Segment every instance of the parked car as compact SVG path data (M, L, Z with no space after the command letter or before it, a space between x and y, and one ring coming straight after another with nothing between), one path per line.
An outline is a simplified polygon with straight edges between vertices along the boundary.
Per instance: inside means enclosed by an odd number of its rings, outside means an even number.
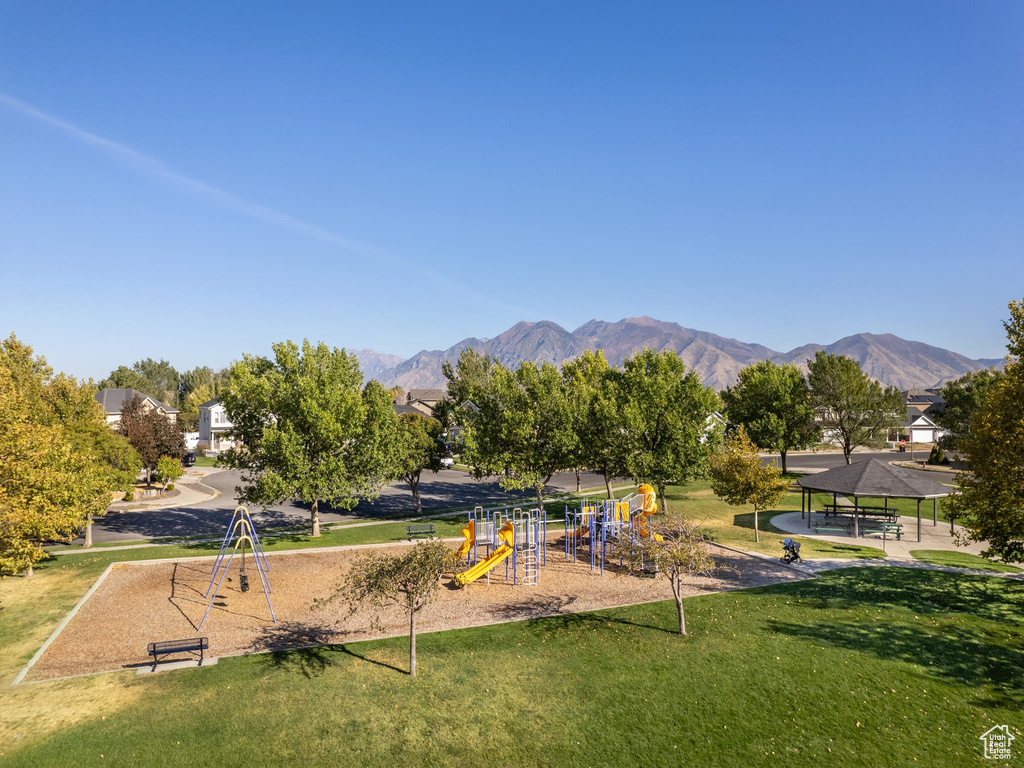
M194 451L188 451L182 458L181 463L183 467L190 467L196 465L196 455Z
M440 463L443 468L448 469L454 465L454 461L453 457L449 456L445 456L441 458Z

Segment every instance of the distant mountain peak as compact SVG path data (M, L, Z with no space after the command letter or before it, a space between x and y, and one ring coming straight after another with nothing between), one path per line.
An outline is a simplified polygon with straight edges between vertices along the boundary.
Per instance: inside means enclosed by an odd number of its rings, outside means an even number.
M744 342L643 315L611 322L593 318L571 332L551 320L521 321L493 338L466 338L445 350L423 350L407 360L400 359L386 370L377 370L374 377L388 386L400 385L407 389L444 387L441 365L445 360L455 361L464 347L471 346L511 367L523 360L561 364L588 349L602 349L611 364L620 366L624 359L647 347L675 352L690 367L697 371L706 385L722 389L734 383L740 370L747 365L764 359L795 364L803 368L819 349L856 358L868 374L882 382L902 389L934 387L969 371L989 367L993 360L973 360L957 353L920 342L910 341L889 333L856 333L829 344L808 343L787 352L778 352L760 344Z

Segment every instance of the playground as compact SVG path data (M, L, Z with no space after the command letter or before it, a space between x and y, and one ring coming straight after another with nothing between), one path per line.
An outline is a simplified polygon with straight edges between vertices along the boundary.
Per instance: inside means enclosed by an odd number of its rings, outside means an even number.
M114 564L96 589L30 670L27 681L133 668L152 668L145 649L151 640L195 635L209 601L204 596L210 580L213 558ZM220 589L201 634L209 637L209 655L219 657L400 635L408 632L408 615L398 611L384 611L380 626L371 627L371 614L361 612L351 616L343 600L319 607L316 601L329 596L346 568L367 548L349 547L330 550L307 550L291 553L267 553L276 623L272 621L263 591L255 587L241 593L236 570L231 571ZM607 572L603 577L582 564L565 560L561 540L548 543L548 561L539 584L526 589L493 575L460 589L448 584L416 620L421 631L463 628L672 598L668 582ZM722 550L718 557L726 567L717 578L700 579L690 586L691 595L798 580L801 575L780 566Z

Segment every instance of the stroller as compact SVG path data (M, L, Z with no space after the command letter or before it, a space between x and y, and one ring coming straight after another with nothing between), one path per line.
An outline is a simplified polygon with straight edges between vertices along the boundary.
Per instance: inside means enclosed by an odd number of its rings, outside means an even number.
M800 543L795 541L792 538L788 537L781 542L784 549L784 556L780 558L781 562L788 564L796 562L800 560L799 550L800 550Z

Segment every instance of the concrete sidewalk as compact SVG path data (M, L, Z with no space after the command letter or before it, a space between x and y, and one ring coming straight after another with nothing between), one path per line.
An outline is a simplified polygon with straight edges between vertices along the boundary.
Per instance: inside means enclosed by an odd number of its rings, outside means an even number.
M186 470L185 474L174 483L175 489L178 493L171 497L156 496L138 500L115 502L108 507L108 513L147 510L154 510L171 507L187 507L201 502L208 501L221 495L220 491L203 483L204 477L223 470L211 467L193 467Z
M976 542L958 547L948 523L939 522L934 525L930 515L922 515L919 541L916 517L901 516L897 519L903 526L903 536L899 541L891 534L884 539L880 534L856 537L852 535L826 535L815 533L814 528L808 528L807 519L797 511L777 515L771 518L771 524L786 533L840 544L872 546L885 549L887 557L904 560L915 560L909 552L923 549L953 551L979 555L985 548L985 544ZM960 527L953 527L957 532Z

